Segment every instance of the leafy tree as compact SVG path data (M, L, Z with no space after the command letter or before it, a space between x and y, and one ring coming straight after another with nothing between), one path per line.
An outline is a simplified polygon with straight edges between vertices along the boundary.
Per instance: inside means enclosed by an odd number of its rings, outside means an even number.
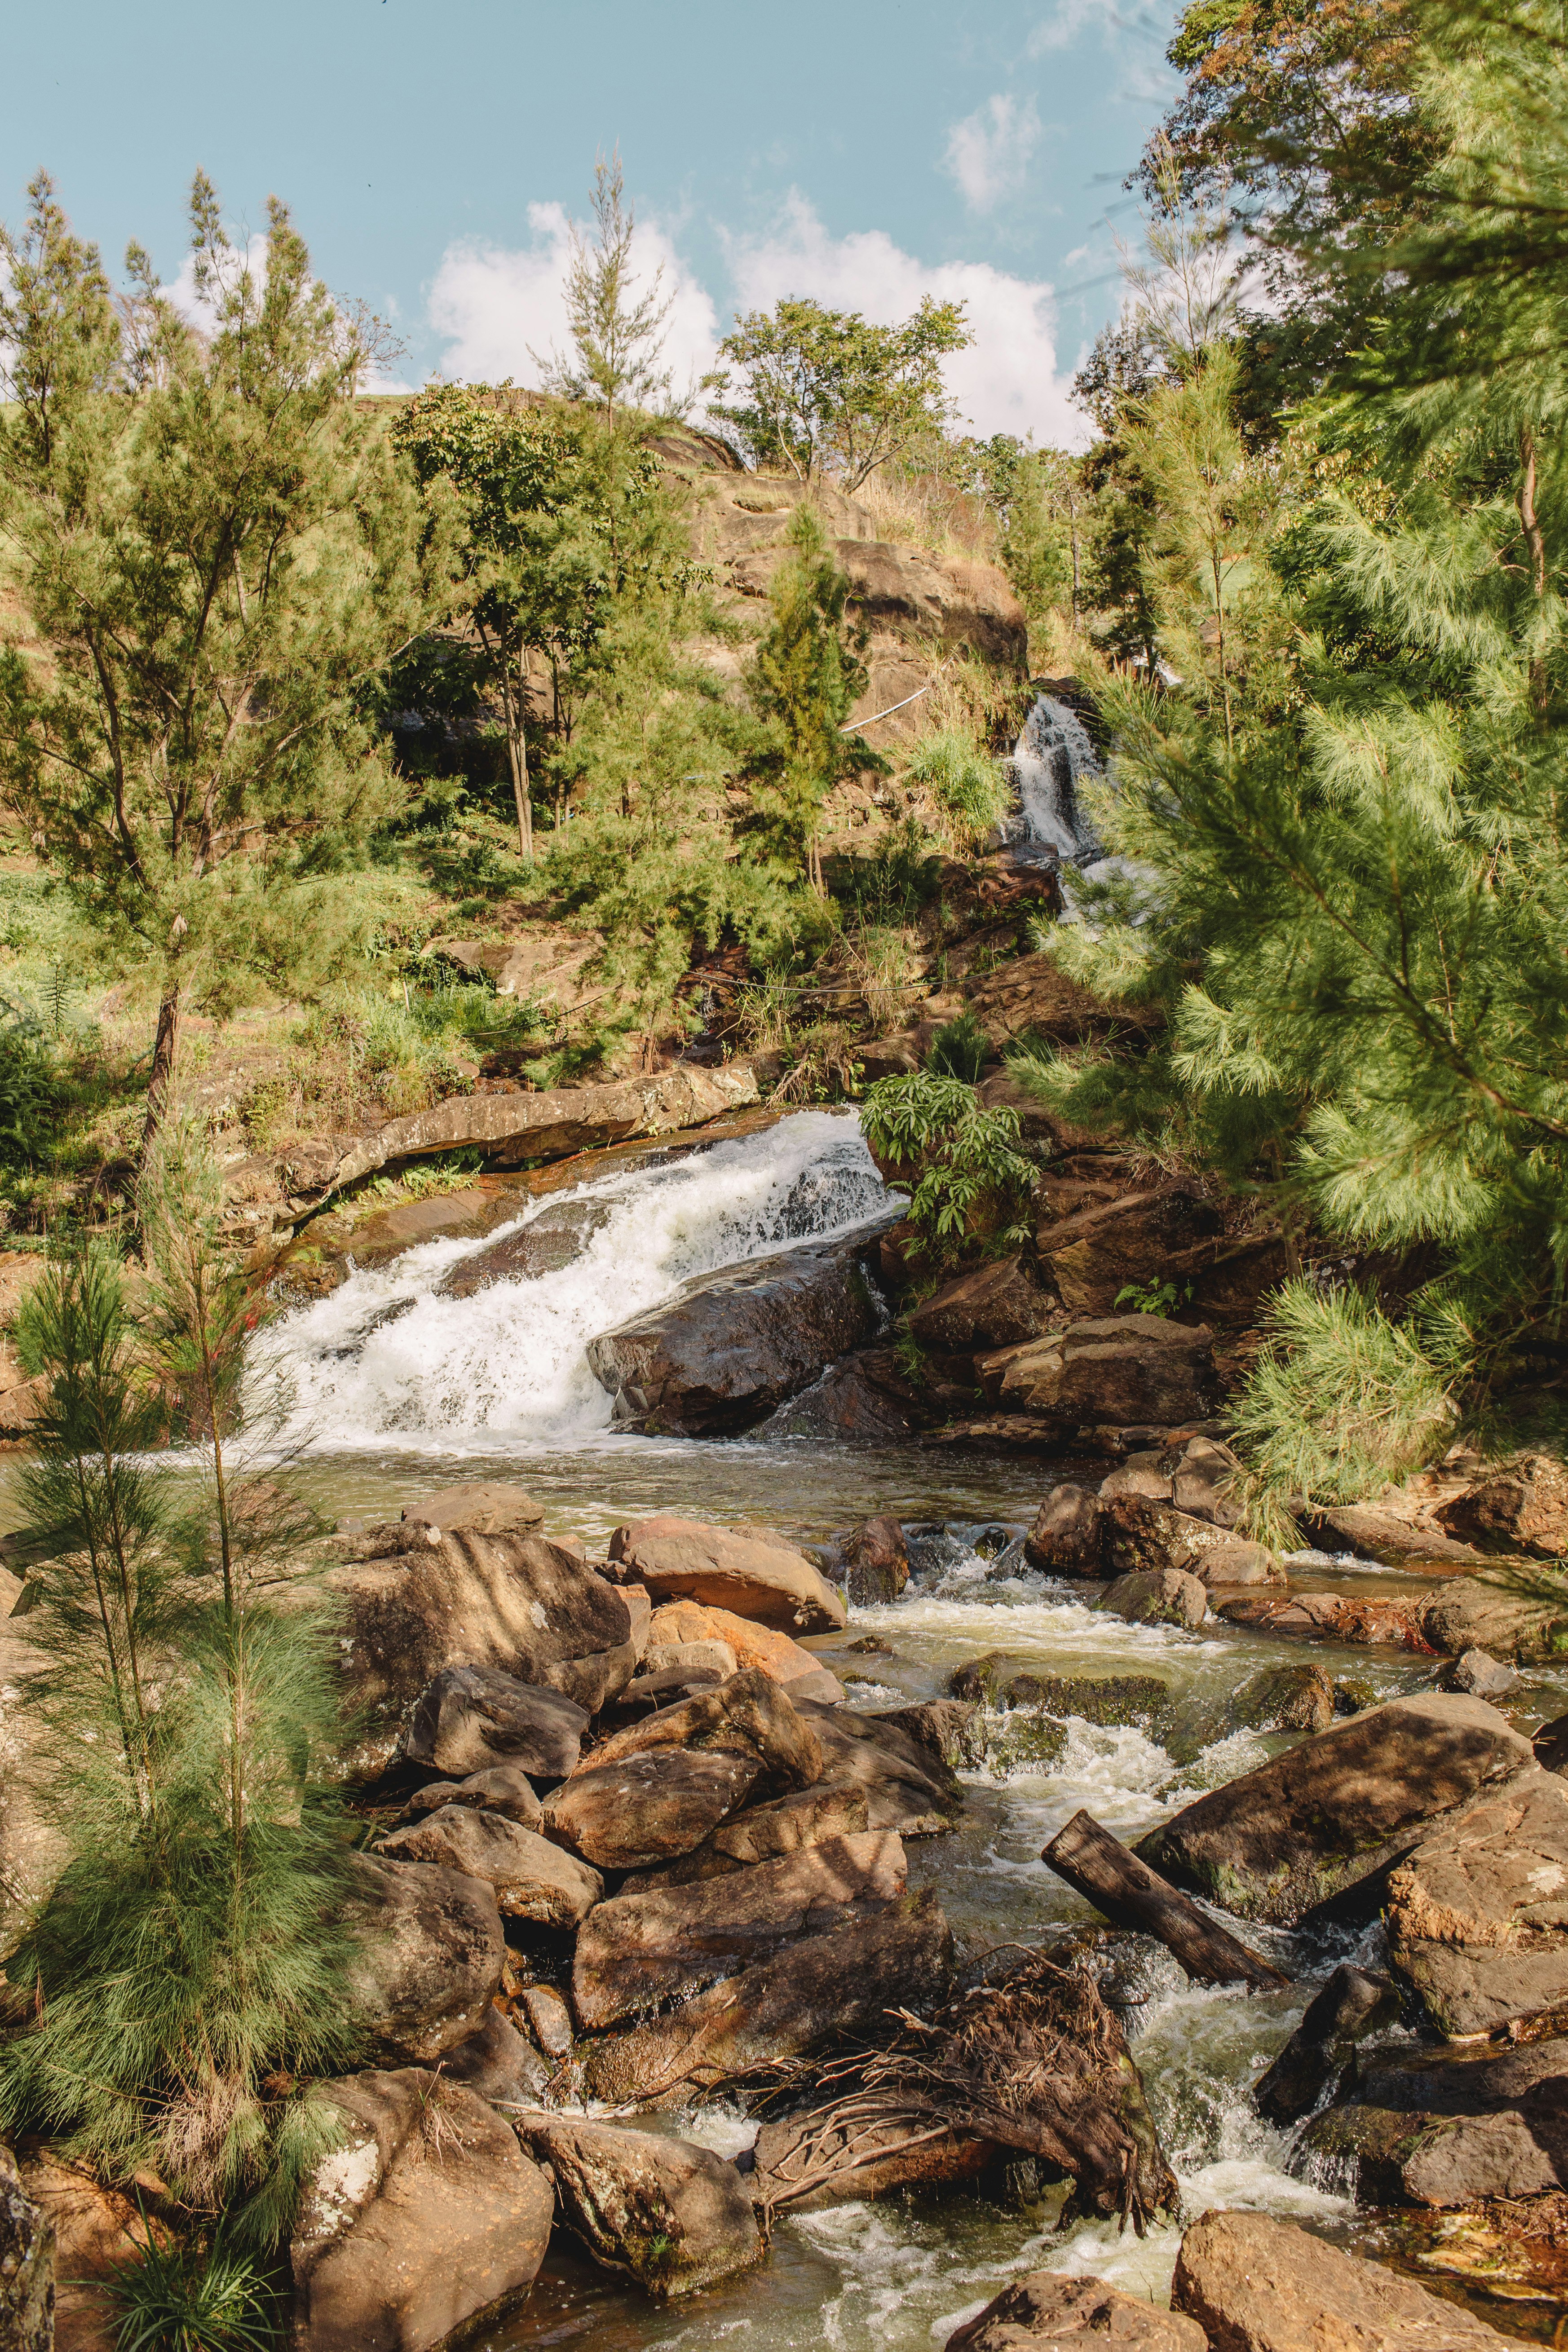
M852 494L873 472L942 429L955 412L944 388L941 362L973 342L962 303L941 303L927 296L913 317L891 329L802 299L780 301L773 313L753 312L737 318L735 331L720 344L721 355L739 373L738 401L710 404L711 415L734 425L754 463L813 483L830 478ZM718 388L730 389L727 373Z
M592 205L596 228L591 242L573 221L565 296L574 359L538 360L545 389L569 400L597 402L613 428L617 408L650 408L669 393L671 373L658 369L672 297L661 301L662 265L655 269L652 284L639 300L631 299L637 280L629 264L635 232L635 209L625 201L622 166L618 147L607 163L602 154L596 159Z
M848 577L835 562L818 518L804 505L797 509L789 530L790 554L775 572L769 589L773 623L756 647L747 680L750 699L765 730L763 745L753 756L753 798L759 814L803 865L811 888L819 898L825 896L819 840L822 806L836 782L858 771L881 763L847 729L849 712L868 682L863 656L869 630L847 619Z
M75 238L47 177L37 177L23 233L1 232L0 343L10 404L0 417L0 486L12 578L29 625L0 651L0 785L113 948L159 973L161 1009L148 1097L149 1139L168 1103L182 1007L226 1009L260 981L296 987L331 965L359 918L334 878L393 801L393 782L359 700L366 684L422 624L432 601L416 557L416 502L377 427L354 410L364 342L310 275L308 254L281 204L270 205L265 276L229 247L211 186L198 175L190 205L196 285L211 323L201 334L180 319L132 248L134 301L118 309L95 250Z

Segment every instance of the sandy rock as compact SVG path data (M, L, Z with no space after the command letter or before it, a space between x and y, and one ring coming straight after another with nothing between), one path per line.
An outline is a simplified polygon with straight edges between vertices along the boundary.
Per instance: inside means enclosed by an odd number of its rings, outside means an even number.
M478 1772L460 1781L436 1781L416 1791L406 1802L397 1825L420 1820L447 1806L468 1806L498 1812L528 1827L538 1823L542 1808L531 1781L520 1765L510 1764Z
M1472 1801L1432 1828L1388 1876L1387 1917L1391 1961L1416 1990L1438 2030L1456 2036L1491 2031L1568 2001L1568 1787L1561 1776L1534 1768L1483 1790ZM1483 1701L1451 1702L1481 1708Z
M1146 1835L1135 1850L1149 1865L1184 1889L1205 1895L1242 1917L1289 1925L1324 1903L1351 1895L1369 1911L1378 1907L1385 1868L1419 1841L1426 1824L1466 1805L1479 1794L1535 1770L1531 1749L1493 1708L1478 1699L1432 1693L1398 1699L1335 1726L1198 1800Z
M1496 1659L1525 1661L1551 1657L1568 1643L1568 1607L1531 1601L1492 1582L1489 1578L1454 1577L1424 1599L1418 1619L1423 1635L1433 1649L1455 1657L1472 1648L1485 1649Z
M862 1835L868 1828L867 1790L859 1784L819 1783L761 1804L750 1806L724 1822L712 1834L711 1843L716 1852L738 1864L758 1863L816 1846L830 1840Z
M1175 1570L1195 1576L1207 1589L1287 1583L1284 1566L1268 1549L1237 1537L1223 1526L1183 1512L1158 1495L1136 1491L1136 1481L1168 1487L1173 1482L1157 1473L1123 1470L1106 1479L1100 1491L1101 1548L1109 1568L1121 1575L1140 1570Z
M846 1538L843 1549L847 1597L853 1605L872 1605L896 1600L909 1581L910 1561L901 1525L895 1517L880 1517L864 1522Z
M1413 1602L1356 1599L1335 1593L1225 1591L1215 1595L1215 1612L1230 1622L1284 1638L1334 1641L1369 1646L1390 1645L1428 1655L1434 1654L1422 1633L1417 1612L1423 1596L1415 1596Z
M802 1717L786 1689L752 1667L716 1686L619 1730L595 1747L591 1759L594 1767L605 1767L650 1750L673 1749L729 1754L751 1759L782 1787L807 1787L822 1776L822 1750L816 1733Z
M1464 1651L1442 1675L1443 1688L1489 1699L1506 1696L1519 1687L1521 1678L1517 1669L1477 1647Z
M761 2260L763 2248L750 2200L735 2166L694 2143L607 2123L542 2116L519 2117L515 2127L523 2145L553 2178L558 2210L598 2261L629 2273L646 2292L666 2299L695 2291Z
M1163 2309L1095 2278L1037 2271L1003 2290L978 2314L947 2338L945 2352L1208 2352L1204 2328L1178 2313Z
M1543 1455L1529 1455L1487 1476L1437 1509L1434 1516L1450 1537L1487 1553L1523 1553L1553 1559L1568 1557L1568 1468Z
M584 2028L604 2028L641 2008L689 1996L739 1965L748 1966L800 1939L886 1907L906 1891L904 1848L896 1834L884 1832L834 1839L687 1887L619 1896L600 1906L578 1934L574 1964L572 2001Z
M1066 1483L1051 1490L1043 1500L1025 1543L1026 1555L1032 1565L1047 1571L1070 1576L1090 1576L1103 1573L1100 1545L1100 1506L1098 1496L1086 1488Z
M415 1505L405 1507L401 1515L403 1521L420 1523L445 1531L463 1530L488 1535L529 1531L543 1523L543 1510L524 1489L499 1482L478 1481L446 1488Z
M434 1677L417 1700L401 1744L405 1761L463 1777L485 1773L504 1760L514 1769L547 1780L563 1778L575 1769L590 1714L562 1694L482 1666L450 1667Z
M56 2341L57 2263L62 2242L56 2215L24 2179L11 2148L0 2144L0 2352L51 2352ZM61 2287L80 2291L82 2283L73 2272L68 2282L62 2271ZM106 2326L99 2340L107 2345L112 2333ZM69 2352L68 2339L62 2334L62 2352ZM52 2165L47 2168L58 2177L65 2168Z
M931 1750L892 1720L842 1708L830 1708L807 1702L799 1710L816 1734L824 1758L823 1786L859 1786L865 1792L870 1830L893 1830L905 1838L939 1834L950 1829L963 1804L952 1774Z
M1094 1606L1134 1623L1168 1624L1194 1630L1202 1625L1208 1613L1207 1593L1200 1580L1183 1570L1146 1570L1122 1575L1108 1586Z
M522 2153L510 2126L476 2093L420 2068L365 2073L324 2087L343 2119L345 2143L321 2161L303 2202L289 2250L296 2288L295 2338L300 2352L432 2352L484 2314L501 2318L531 2284L548 2245L553 2201L540 2169Z
M1331 2083L1342 2076L1360 2041L1398 2020L1400 2005L1398 1992L1387 1978L1342 1963L1308 2006L1300 2024L1254 2088L1254 2103L1264 2118L1281 2126L1291 2126L1311 2112Z
M655 1675L689 1676L697 1674L716 1675L720 1681L730 1679L740 1668L734 1651L724 1641L714 1639L688 1643L651 1643L644 1658L642 1671L627 1687L628 1695L635 1695L645 1678Z
M591 2095L611 2102L664 2100L685 2084L710 2087L776 2058L806 2053L879 2022L885 2010L905 2005L923 2014L946 1993L953 1961L951 1932L933 1890L927 1889L823 1937L809 1938L691 1999L674 2014L590 2045L584 2061Z
M1192 1328L1146 1315L1114 1316L1076 1322L1019 1348L1001 1372L1000 1401L1005 1411L1037 1416L1064 1430L1103 1423L1172 1426L1205 1417L1214 1384L1211 1336L1205 1327Z
M378 1853L395 1861L437 1864L489 1883L501 1913L563 1929L577 1927L604 1895L601 1875L539 1833L493 1811L453 1805L430 1814L423 1822L393 1832L377 1848Z
M1172 2305L1206 2329L1211 2352L1498 2352L1511 2341L1458 2306L1376 2263L1349 2254L1306 2231L1258 2213L1209 2211L1185 2231L1172 2286Z
M927 1354L955 1355L1014 1346L1037 1338L1047 1327L1055 1307L1015 1255L955 1277L911 1310L905 1319L910 1332Z
M879 1712L870 1720L906 1734L951 1774L983 1761L984 1743L975 1720L979 1711L976 1704L950 1697Z
M376 1855L353 1856L356 1894L349 1916L363 1938L345 1974L349 1997L365 2017L369 2038L379 2055L433 2062L482 2026L500 1981L505 1947L496 1894L489 1882L443 1866L385 1860Z
M490 2104L512 2107L534 2104L543 2096L553 2070L500 2011L492 2006L479 2032L445 2054L440 2067L442 2080L463 2084Z
M769 1530L730 1530L666 1515L616 1529L610 1541L610 1559L619 1565L624 1580L643 1584L656 1606L684 1598L789 1633L810 1633L842 1630L847 1622L846 1604L810 1559Z
M711 1641L724 1643L734 1654L737 1671L755 1666L783 1685L820 1671L820 1661L789 1635L724 1609L707 1607L694 1600L666 1601L651 1612L649 1643L673 1644Z
M1556 2189L1568 2178L1568 2042L1557 2038L1487 2051L1483 2055L1407 2045L1363 2053L1338 2103L1310 2116L1295 2160L1298 2168L1354 2169L1360 2198L1382 2204L1459 2208L1490 2200L1531 2197Z
M690 1754L670 1748L655 1748L608 1764L584 1766L554 1792L544 1809L543 1824L552 1838L601 1869L637 1870L689 1852L703 1843L724 1817L742 1804L761 1769L754 1756L719 1752Z
M1330 1551L1346 1549L1388 1565L1414 1568L1442 1564L1458 1569L1484 1566L1484 1555L1442 1533L1435 1524L1389 1507L1362 1504L1306 1509L1296 1516L1310 1538Z
M1242 1465L1230 1447L1211 1437L1199 1435L1187 1439L1161 1456L1159 1467L1171 1480L1170 1499L1177 1510L1190 1517L1205 1519L1221 1528L1234 1528L1240 1515L1228 1489Z

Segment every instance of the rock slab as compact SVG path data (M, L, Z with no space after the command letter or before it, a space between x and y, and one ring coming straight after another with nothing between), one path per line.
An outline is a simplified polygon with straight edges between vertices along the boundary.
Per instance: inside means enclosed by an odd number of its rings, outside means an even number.
M1099 2279L1038 2272L1014 2283L946 2339L945 2352L1207 2352L1207 2337L1194 2320L1129 2294Z
M840 1631L847 1622L845 1603L811 1559L768 1529L729 1530L665 1514L614 1531L609 1558L619 1566L623 1580L644 1585L656 1606L684 1598L793 1635Z
M353 1858L355 1891L349 1916L363 1939L346 1973L349 1998L364 2017L370 2040L378 2055L433 2062L482 2026L500 1981L506 1947L495 1892L489 1881L434 1864L392 1861L360 1853Z
M1300 2229L1256 2213L1210 2211L1187 2229L1171 2287L1173 2308L1194 2318L1206 2333L1211 2352L1500 2352L1511 2341L1461 2308L1380 2265L1348 2254Z

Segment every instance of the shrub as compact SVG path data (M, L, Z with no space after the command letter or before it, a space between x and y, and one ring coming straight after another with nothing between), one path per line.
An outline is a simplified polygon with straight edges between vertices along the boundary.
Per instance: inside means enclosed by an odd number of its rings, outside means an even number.
M932 1075L953 1077L973 1086L992 1051L990 1042L971 1009L966 1007L955 1019L937 1031L926 1059L926 1070Z
M265 2278L252 2256L224 2246L160 2246L144 2226L145 2245L138 2260L119 2266L106 2294L115 2316L115 2352L265 2352L277 2344Z
M861 1120L869 1148L900 1182L906 1170L912 1183L909 1214L932 1256L949 1264L972 1252L983 1254L1015 1248L1029 1236L1027 1215L1036 1172L1018 1149L1018 1115L1007 1106L990 1110L980 1104L973 1087L952 1076L921 1073L879 1080L867 1092Z
M946 728L922 739L910 753L907 772L910 781L929 792L947 822L956 848L972 847L1006 812L1010 797L1005 764L987 752L960 728Z

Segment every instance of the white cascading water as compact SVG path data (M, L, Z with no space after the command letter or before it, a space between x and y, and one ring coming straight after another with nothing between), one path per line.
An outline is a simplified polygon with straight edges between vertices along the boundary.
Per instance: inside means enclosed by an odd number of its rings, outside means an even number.
M1054 848L1061 857L1082 868L1104 855L1078 801L1079 778L1103 779L1103 769L1081 720L1067 705L1046 694L1036 700L1012 755L1029 839Z
M279 1379L289 1396L289 1439L330 1451L386 1444L451 1452L488 1439L553 1449L594 1440L609 1429L612 1403L585 1362L585 1343L672 1295L685 1281L807 1239L850 1232L884 1209L888 1196L852 1113L801 1112L746 1139L720 1143L659 1166L623 1169L584 1182L574 1196L555 1192L483 1237L436 1241L408 1250L384 1267L355 1273L329 1297L288 1315L270 1329L256 1361L255 1377ZM449 1271L570 1197L591 1197L608 1212L579 1255L558 1271L495 1282L464 1297L437 1287Z

